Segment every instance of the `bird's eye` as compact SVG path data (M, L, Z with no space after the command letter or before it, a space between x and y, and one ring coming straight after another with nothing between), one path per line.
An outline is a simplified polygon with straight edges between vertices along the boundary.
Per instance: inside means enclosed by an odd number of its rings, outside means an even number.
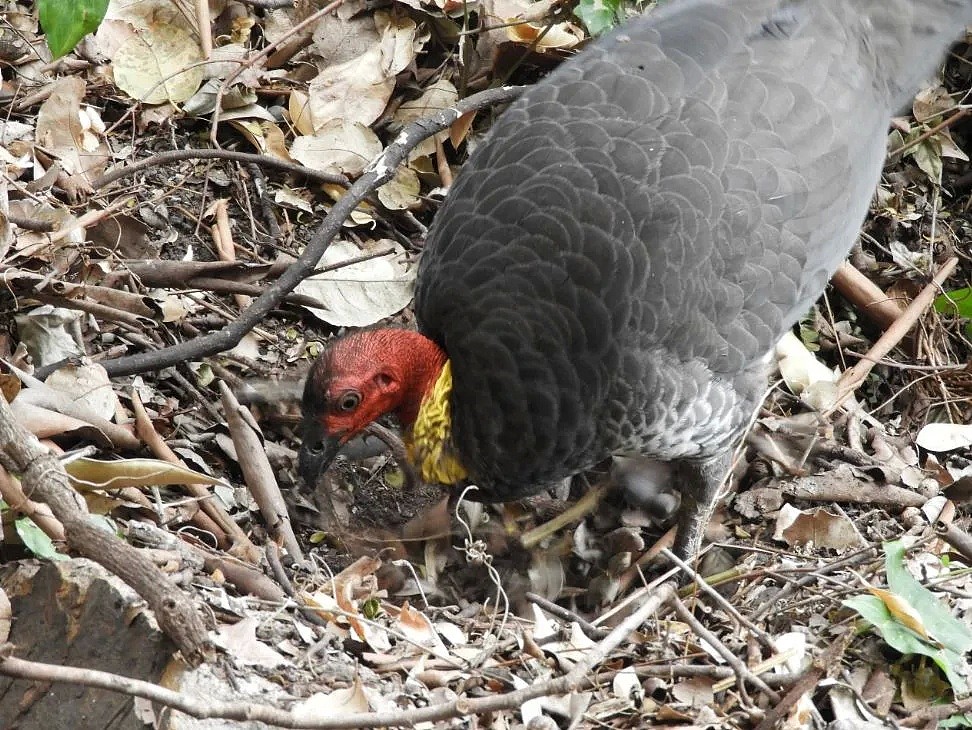
M360 394L354 391L350 391L341 395L338 400L337 403L339 410L346 412L354 411L358 406L360 404L361 398Z

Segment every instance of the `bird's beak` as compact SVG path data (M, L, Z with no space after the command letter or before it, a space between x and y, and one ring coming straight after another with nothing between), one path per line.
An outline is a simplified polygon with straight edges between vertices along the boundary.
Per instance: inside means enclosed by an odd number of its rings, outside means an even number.
M320 424L313 420L309 420L305 422L302 445L299 452L299 460L298 465L299 471L306 484L312 487L316 486L319 476L326 470L337 454L341 446L340 434L327 434Z

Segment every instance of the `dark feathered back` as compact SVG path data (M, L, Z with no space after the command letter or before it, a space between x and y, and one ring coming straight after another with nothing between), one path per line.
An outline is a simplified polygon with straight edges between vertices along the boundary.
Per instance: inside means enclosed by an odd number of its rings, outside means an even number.
M514 104L465 166L432 228L421 263L415 308L422 330L444 348L453 362L455 441L471 472L500 499L543 486L617 453L642 453L665 460L710 456L728 447L752 412L762 386L763 362L777 340L811 304L854 241L880 173L889 116L933 67L939 53L972 14L969 2L886 0L745 0L733 2L675 2L593 44Z

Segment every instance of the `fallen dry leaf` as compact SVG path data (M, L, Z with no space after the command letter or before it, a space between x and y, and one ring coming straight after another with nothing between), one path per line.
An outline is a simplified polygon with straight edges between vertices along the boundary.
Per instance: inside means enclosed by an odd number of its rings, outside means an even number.
M131 37L120 46L112 61L112 67L116 84L131 97L148 104L179 103L187 100L194 95L203 80L204 74L201 64L203 57L198 45L191 35L178 27L150 25Z
M296 160L307 167L322 172L341 173L352 176L358 176L370 162L382 152L382 144L373 131L362 123L336 119L323 125L312 135L295 137L289 153Z
M399 244L388 241L374 242L374 247L390 247L394 249L394 256L375 258L305 279L297 288L298 292L312 296L324 305L327 309L307 308L316 316L325 321L338 326L368 326L403 309L411 300L414 283L415 268L405 264L405 253ZM320 261L319 266L335 264L361 255L363 251L346 240L332 243Z

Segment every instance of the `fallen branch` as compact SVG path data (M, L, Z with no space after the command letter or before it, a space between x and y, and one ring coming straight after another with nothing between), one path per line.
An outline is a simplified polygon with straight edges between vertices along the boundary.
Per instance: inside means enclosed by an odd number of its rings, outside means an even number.
M119 180L136 175L144 170L186 160L207 159L219 159L262 166L300 175L308 179L323 183L347 186L349 182L345 176L338 174L321 172L296 163L290 162L268 155L245 153L220 149L187 149L185 150L170 150L152 156L135 163L117 168L106 173L92 182L92 188L97 191Z
M306 278L314 273L315 267L346 219L365 198L390 179L411 150L423 140L449 127L454 121L467 112L515 99L522 91L522 87L502 87L481 92L458 102L455 106L408 125L351 187L332 208L314 234L300 257L260 296L239 317L217 332L158 351L132 355L104 362L104 366L111 377L139 373L209 356L233 348L277 306L281 300Z
M274 707L245 701L220 701L209 698L196 698L150 683L96 670L33 662L10 656L12 648L9 644L0 649L0 674L37 681L70 683L128 694L162 704L199 719L217 718L230 720L262 722L280 727L313 730L338 730L393 726L410 726L465 716L517 709L526 701L541 697L566 694L590 686L593 681L591 672L624 642L628 636L674 596L674 584L666 583L654 589L641 606L614 629L565 675L506 693L476 698L461 697L449 702L408 710L350 714L337 717L311 718Z
M754 686L766 695L773 704L778 704L780 700L779 695L766 684L764 680L754 674L747 665L722 643L714 633L705 628L683 602L676 597L672 597L672 605L675 613L678 618L689 626L696 635L714 649L735 672L738 687L741 695L746 698L744 683Z
M49 506L53 515L63 525L68 547L102 565L132 587L148 604L162 629L180 649L188 662L196 663L210 653L206 629L192 599L180 589L145 555L110 532L98 526L89 518L84 501L71 487L66 473L57 458L15 420L13 412L4 398L0 397L0 466L20 477L25 494L30 498L38 498Z

